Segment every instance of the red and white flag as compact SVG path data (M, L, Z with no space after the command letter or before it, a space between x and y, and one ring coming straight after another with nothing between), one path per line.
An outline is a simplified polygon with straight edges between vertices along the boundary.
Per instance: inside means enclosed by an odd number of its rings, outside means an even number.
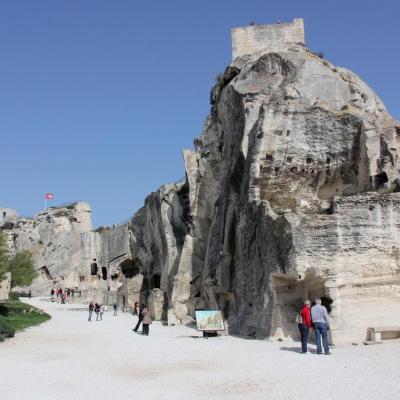
M45 195L45 199L48 200L52 200L54 197L53 193L47 192Z

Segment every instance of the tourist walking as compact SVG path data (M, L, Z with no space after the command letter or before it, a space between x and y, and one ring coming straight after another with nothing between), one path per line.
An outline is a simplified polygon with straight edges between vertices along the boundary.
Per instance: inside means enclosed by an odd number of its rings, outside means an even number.
M99 321L100 305L97 303L95 303L94 310L96 314L96 321Z
M105 309L103 305L100 305L99 313L100 317L101 322L102 321L102 317L104 313Z
M138 308L139 310L139 306L138 302L136 302L134 303L133 312L134 317L136 314L136 317L139 313Z
M65 296L64 292L61 291L60 295L61 303L61 304L65 304Z
M112 315L117 316L117 311L118 307L117 303L114 303L113 306L114 314Z
M330 355L331 354L329 350L327 330L329 329L329 319L328 315L327 310L321 303L321 299L316 297L315 301L315 305L311 309L311 318L315 334L315 339L317 347L317 353L322 355L321 338L322 338L323 347L326 355Z
M89 314L88 321L91 321L92 315L94 309L94 305L93 302L90 302L89 305Z
M141 312L141 313L143 317L143 325L142 334L148 336L149 334L149 325L152 324L151 313L150 315L150 310L146 304Z
M144 304L142 304L144 303L140 304L138 315L138 321L134 329L132 329L136 332L137 332L143 320L143 316L142 312L144 308Z
M300 312L296 318L297 325L300 332L302 349L301 353L306 354L308 350L307 346L308 344L308 339L309 331L311 328L311 309L310 311L311 302L308 300L306 300Z

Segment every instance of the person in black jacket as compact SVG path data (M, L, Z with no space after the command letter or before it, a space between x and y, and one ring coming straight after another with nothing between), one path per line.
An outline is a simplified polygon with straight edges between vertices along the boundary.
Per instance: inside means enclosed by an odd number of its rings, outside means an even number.
M135 332L137 332L143 320L143 317L142 312L144 308L144 304L142 303L141 303L139 308L138 321L134 329L132 330Z
M97 303L95 303L94 310L96 314L96 321L99 321L100 311L100 305Z
M89 314L88 321L91 321L92 314L94 309L94 305L93 302L90 302L89 307Z

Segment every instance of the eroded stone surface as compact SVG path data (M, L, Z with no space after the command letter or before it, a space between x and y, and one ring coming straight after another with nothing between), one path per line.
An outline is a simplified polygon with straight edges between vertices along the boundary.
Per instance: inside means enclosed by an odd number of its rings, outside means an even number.
M382 102L368 86L352 72L335 66L291 40L273 41L237 56L211 91L211 114L207 117L201 136L195 140L195 151L184 150L185 181L164 186L147 197L144 205L127 224L92 231L88 221L75 228L76 221L54 210L39 216L34 220L20 220L9 232L9 244L15 248L33 248L40 266L47 265L52 278L62 275L69 285L71 275L85 299L93 298L111 304L116 301L124 307L139 301L149 302L155 319L168 318L169 325L190 322L196 308L221 308L230 332L259 337L288 337L298 335L294 317L303 300L321 295L332 316L332 338L336 343L364 340L369 326L400 322L396 311L400 302L399 269L399 160L400 125L388 114ZM52 251L60 258L68 259L69 266L55 261ZM60 244L53 248L49 241Z

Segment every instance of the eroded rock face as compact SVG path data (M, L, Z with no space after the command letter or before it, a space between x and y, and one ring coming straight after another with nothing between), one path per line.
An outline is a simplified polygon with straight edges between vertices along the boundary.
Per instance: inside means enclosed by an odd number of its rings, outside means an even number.
M65 207L57 208L50 208L40 213L34 218L16 218L13 225L5 225L2 229L6 236L9 250L11 255L18 251L27 250L32 251L39 275L30 288L32 295L46 295L54 285L72 288L77 286L78 282L77 272L81 262L81 233L92 230L90 206L82 201Z
M335 66L311 52L297 38L302 36L302 22L297 20L292 24L267 29L253 28L249 35L245 27L236 33L236 57L211 91L211 112L204 125L203 133L195 142L195 151L184 150L186 181L164 186L146 198L144 207L126 224L92 231L84 216L85 206L76 216L53 210L32 220L20 219L15 226L8 225L10 246L15 249L32 248L40 266L47 266L52 279L62 275L69 283L72 276L84 300L92 299L109 304L116 302L125 308L137 301L149 302L155 319L168 319L169 325L190 322L196 308L221 308L230 332L262 338L295 337L298 333L293 319L304 299L320 296L331 314L332 338L335 343L366 340L368 326L400 324L397 310L400 302L399 225L399 160L400 124L391 117L378 97L363 81L350 71ZM271 37L272 43L262 41Z
M398 191L399 124L388 114L383 104L368 86L350 71L336 67L307 50L303 45L282 44L279 49L261 51L235 59L212 92L212 111L206 122L203 134L195 141L196 153L184 153L188 179L193 227L186 237L174 290L173 303L174 315L181 319L185 313L192 314L195 308L217 307L223 310L231 332L260 337L284 337L297 335L294 319L296 311L305 299L322 296L332 315L332 334L335 342L366 339L368 326L390 321L390 315L399 304L400 294L397 252L399 228L395 223L389 223L389 216L397 213L398 194L384 194ZM376 301L389 305L386 313L381 313L382 307L370 307ZM372 286L364 302L356 302L354 298L362 299L367 287ZM376 245L385 237L385 251ZM362 237L365 244L358 249ZM383 232L388 223L391 230Z

